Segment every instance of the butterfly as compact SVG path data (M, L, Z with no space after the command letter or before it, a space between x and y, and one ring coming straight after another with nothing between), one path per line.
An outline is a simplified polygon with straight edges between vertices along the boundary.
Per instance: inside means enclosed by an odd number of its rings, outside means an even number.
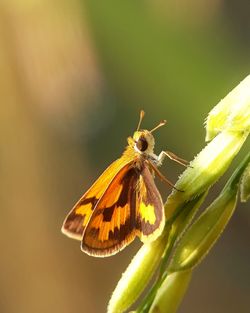
M178 157L170 151L163 151L157 156L154 152L155 141L152 133L160 127L166 124L165 120L160 122L156 127L149 131L140 129L141 123L144 116L144 111L141 111L138 126L132 137L128 137L128 144L122 156L111 164L101 175L80 199L66 217L62 227L62 232L69 237L81 241L81 250L89 255L99 257L104 257L113 255L123 249L138 236L143 243L151 242L157 238L162 233L165 223L164 208L161 196L155 184L154 179L155 174L169 185L175 188L173 184L161 174L158 168L162 163L166 156L180 164L187 166L187 161Z

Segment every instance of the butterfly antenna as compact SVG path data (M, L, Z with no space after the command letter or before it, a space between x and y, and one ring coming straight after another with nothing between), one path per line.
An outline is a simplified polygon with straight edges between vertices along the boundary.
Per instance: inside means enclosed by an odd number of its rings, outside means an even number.
M154 128L150 131L150 133L154 132L154 131L163 126L168 122L165 120L164 120L162 121Z
M142 109L140 112L140 116L138 126L137 127L137 131L140 129L141 123L144 117L145 113Z

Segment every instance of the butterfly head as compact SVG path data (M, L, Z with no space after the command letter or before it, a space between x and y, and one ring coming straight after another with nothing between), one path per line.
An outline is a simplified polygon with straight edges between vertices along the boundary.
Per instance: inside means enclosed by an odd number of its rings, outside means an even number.
M153 153L154 146L155 144L155 140L153 136L150 131L146 130L141 130L139 131L135 131L135 132L132 139L133 139L132 144L136 152L143 153Z
M134 133L132 139L130 136L128 139L128 143L130 147L131 147L137 152L141 154L144 153L148 154L152 154L154 149L155 141L154 136L153 138L152 132L153 132L160 127L166 124L166 120L161 121L158 125L151 130L141 130L140 128L142 120L145 114L143 110L140 113L140 117L137 129Z

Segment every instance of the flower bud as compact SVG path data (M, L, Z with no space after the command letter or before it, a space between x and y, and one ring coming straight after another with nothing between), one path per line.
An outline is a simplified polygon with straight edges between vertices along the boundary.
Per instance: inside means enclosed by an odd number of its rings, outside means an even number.
M217 134L223 130L227 129L233 131L250 131L250 75L249 75L223 99L212 109L208 116L206 123L206 141L209 141L214 138Z
M168 236L168 232L164 231L163 235L153 242L143 245L134 257L126 270L123 274L114 291L110 300L108 307L108 313L119 313L123 312L133 304L147 285L152 277L161 260L162 255L165 249Z
M174 272L192 268L197 265L208 252L224 230L234 211L236 205L238 189L238 185L242 174L250 159L250 153L235 172L226 185L219 196L201 215L183 236L179 244L176 249L175 254L168 269L169 272Z
M244 172L242 176L242 178L240 186L240 197L242 202L246 202L250 197L250 163L249 163Z
M212 140L195 158L191 163L191 167L187 168L181 176L176 184L176 188L185 192L181 192L174 190L167 200L165 207L166 220L170 219L179 207L184 203L205 191L221 177L227 169L247 138L248 133L223 131Z
M169 274L163 282L161 286L158 290L155 298L149 311L149 313L175 313L182 299L189 284L192 274L192 270L183 271Z

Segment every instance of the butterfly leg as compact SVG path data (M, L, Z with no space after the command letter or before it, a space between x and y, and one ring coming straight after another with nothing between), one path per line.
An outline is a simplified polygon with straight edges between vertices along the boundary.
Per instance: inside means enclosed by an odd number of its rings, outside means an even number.
M166 155L169 159L170 159L186 167L189 167L189 162L184 159L183 159L179 157L173 153L169 151L162 151L158 157L158 162L161 164L163 161Z
M149 165L153 171L157 174L160 179L168 185L172 187L173 188L178 191L183 192L183 191L176 188L173 183L164 176L154 164L149 161L148 160Z

